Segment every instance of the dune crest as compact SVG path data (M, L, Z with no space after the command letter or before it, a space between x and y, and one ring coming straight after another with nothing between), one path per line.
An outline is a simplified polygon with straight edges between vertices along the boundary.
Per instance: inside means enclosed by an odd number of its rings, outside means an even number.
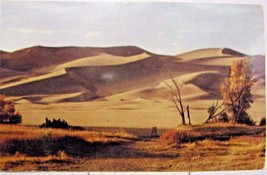
M1 67L15 70L26 71L30 71L42 68L54 66L66 63L66 62L73 61L79 58L91 57L92 56L97 56L98 54L105 53L118 56L126 56L124 57L131 56L141 54L147 51L140 48L133 46L127 46L115 47L105 48L83 47L53 47L37 46L27 48L12 52L3 54L1 56L1 63L2 61Z
M96 66L102 66L117 65L124 64L140 60L147 58L150 56L149 54L144 52L144 53L132 56L128 56L126 57L122 56L118 56L112 55L106 53L102 53L96 56L88 57L84 58L80 58L76 60L69 62L63 64L56 67L55 70L58 70L73 67L77 67Z

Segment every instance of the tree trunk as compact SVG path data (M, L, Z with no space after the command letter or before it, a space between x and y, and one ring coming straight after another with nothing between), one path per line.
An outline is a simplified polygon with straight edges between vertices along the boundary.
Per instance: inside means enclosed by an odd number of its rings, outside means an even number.
M191 124L191 120L189 107L187 104L187 113L189 124L190 126Z
M182 124L185 125L186 124L185 121L185 116L183 111L181 114L182 122Z

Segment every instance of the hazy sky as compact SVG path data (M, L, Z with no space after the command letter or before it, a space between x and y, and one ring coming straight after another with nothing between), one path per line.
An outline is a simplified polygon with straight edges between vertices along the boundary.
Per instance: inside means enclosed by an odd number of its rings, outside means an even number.
M127 45L135 45L152 52L164 54L176 54L187 51L202 48L215 48L228 47L249 54L253 54L264 53L263 13L260 5L233 5L199 4L190 4L170 2L166 3L154 2L133 2L129 3L117 2L102 3L76 2L30 2L2 1L1 6L0 50L11 51L36 45L55 46L97 46L101 47Z

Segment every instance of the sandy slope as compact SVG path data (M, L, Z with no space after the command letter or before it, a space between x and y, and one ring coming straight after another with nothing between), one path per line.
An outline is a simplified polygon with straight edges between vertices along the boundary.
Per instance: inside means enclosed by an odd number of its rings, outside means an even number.
M229 49L203 49L178 55L178 58L153 54L136 47L92 48L77 48L73 47L59 48L50 48L38 46L11 53L3 53L5 60L0 69L0 93L9 96L15 100L19 109L24 117L24 124L41 124L45 117L62 117L74 125L120 127L150 127L154 126L163 127L175 127L180 121L179 116L171 103L165 98L168 91L166 83L170 83L170 73L181 84L183 84L182 93L185 104L190 106L193 123L201 123L207 116L207 109L220 95L219 91L220 81L228 72L228 67L235 59L242 59L245 55ZM253 63L258 81L252 90L255 97L255 102L250 112L254 119L258 121L265 116L265 57L260 55L254 58Z
M59 70L71 67L76 67L95 66L102 66L117 65L124 64L140 60L147 58L150 56L149 54L145 53L140 54L126 57L121 56L117 56L104 53L103 53L96 56L83 58L80 58L76 60L60 65L55 68L57 70Z
M206 49L202 49L191 51L184 53L176 55L176 57L186 60L190 60L206 58L213 58L230 57L241 57L246 56L243 54L227 48L220 49L222 48L208 48Z
M218 57L229 56L222 53L222 49L218 48L214 48L210 49L210 48L208 49L202 49L191 51L184 53L176 55L176 57L180 58L184 60L190 60L203 58L212 57Z

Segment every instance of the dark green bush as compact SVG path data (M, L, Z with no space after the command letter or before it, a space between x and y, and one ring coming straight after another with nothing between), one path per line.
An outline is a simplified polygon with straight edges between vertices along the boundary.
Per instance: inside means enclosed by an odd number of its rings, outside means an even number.
M254 126L255 125L255 121L252 120L246 112L243 112L241 115L235 118L236 121L235 122L240 124L244 124Z
M47 117L45 120L45 123L41 124L40 127L43 128L60 128L65 129L70 128L69 124L64 120L59 119L61 118L57 119L52 118L54 119L53 120L49 120Z
M73 126L69 125L67 121L63 120L59 119L61 118L57 119L53 118L54 119L50 120L47 118L45 119L45 123L41 124L40 127L43 128L53 128L64 129L79 130L84 130L84 128L79 126Z
M224 112L218 116L218 121L221 122L225 123L229 122L229 118L226 112Z
M259 126L266 126L266 118L262 118L259 124Z

